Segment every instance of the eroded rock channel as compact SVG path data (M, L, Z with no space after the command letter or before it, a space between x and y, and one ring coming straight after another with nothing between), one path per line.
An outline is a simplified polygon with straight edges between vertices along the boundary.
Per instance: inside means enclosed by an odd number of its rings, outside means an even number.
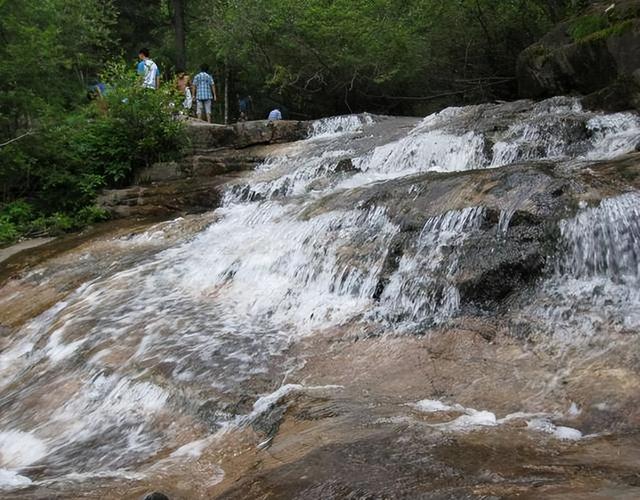
M640 155L634 151L640 137L640 117L633 113L602 114L583 110L577 99L556 98L536 104L529 101L448 109L423 120L359 115L312 122L308 139L270 146L257 167L216 186L220 208L156 224L116 228L6 274L0 293L0 486L4 498L98 497L139 498L153 489L178 498L635 498L640 493L638 424L640 295Z

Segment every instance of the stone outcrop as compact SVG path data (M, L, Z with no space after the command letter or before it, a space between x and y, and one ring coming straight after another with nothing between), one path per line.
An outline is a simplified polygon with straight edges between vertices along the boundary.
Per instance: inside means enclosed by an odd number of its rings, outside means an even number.
M98 204L117 217L150 216L175 213L196 212L217 208L221 200L222 187L231 180L254 168L282 144L304 139L308 133L309 123L298 121L254 121L225 126L193 120L186 125L190 143L180 161L157 163L136 173L134 185L123 189L107 190L99 197Z
M272 121L261 120L257 121L242 122L229 126L217 125L199 121L191 121L188 126L192 150L196 154L210 151L217 148L227 148L242 149L250 146L289 142L305 138L308 133L308 122L300 121Z
M230 180L231 176L215 176L210 178L197 178L175 179L159 182L154 182L148 185L137 185L122 189L110 190L105 191L98 199L98 204L109 211L113 216L120 217L143 216L155 216L173 213L191 213L203 211L219 207L222 193L221 186Z
M526 49L520 54L517 64L517 74L520 93L523 97L538 98L575 93L586 95L584 103L588 107L613 111L640 107L640 0L625 0L617 2L597 2L584 12L582 16L561 23L539 41Z
M388 181L370 189L341 192L328 200L320 200L306 212L309 217L331 210L345 210L353 206L368 207L383 206L393 223L401 227L401 232L391 243L374 298L380 298L392 274L397 270L402 255L413 253L422 229L429 219L440 217L450 211L458 211L471 206L482 206L485 211L481 228L461 243L452 244L444 253L442 269L444 274L455 268L454 282L460 294L460 304L464 313L475 314L479 311L504 312L520 300L526 300L529 292L539 280L552 271L547 264L562 248L558 246L559 236L558 222L575 214L580 205L596 204L602 199L640 188L640 153L632 153L616 159L592 164L589 169L574 169L558 164L547 163L514 165L504 169L490 169L452 173L425 173L409 178Z

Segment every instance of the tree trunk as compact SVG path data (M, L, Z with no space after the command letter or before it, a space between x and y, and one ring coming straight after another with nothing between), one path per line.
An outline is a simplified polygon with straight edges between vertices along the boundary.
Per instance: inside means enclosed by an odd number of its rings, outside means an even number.
M227 64L225 64L225 89L224 102L225 100L224 109L224 122L227 126L229 122L229 69Z
M176 70L180 72L186 70L186 45L185 22L185 5L188 0L171 0L172 10L172 23L174 28L175 38L175 44L176 54L175 58Z

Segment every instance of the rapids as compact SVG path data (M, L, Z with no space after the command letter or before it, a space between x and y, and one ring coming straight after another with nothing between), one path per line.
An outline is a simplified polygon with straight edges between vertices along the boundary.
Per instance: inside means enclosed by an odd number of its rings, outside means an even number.
M549 379L535 381L535 395L510 396L509 405L469 397L474 404L496 403L496 408L475 409L450 398L454 389L409 395L397 413L376 415L377 426L428 420L424 432L453 433L512 431L511 422L520 420L519 433L570 441L613 429L594 418L583 431L558 424L571 417L556 389L576 361L615 351L614 335L635 336L640 326L640 192L619 183L590 198L576 186L574 202L556 206L542 199L545 186L525 183L510 185L489 204L475 183L480 177L554 168L570 187L598 166L633 152L640 141L640 117L633 113L604 114L583 110L577 99L556 98L535 104L527 101L447 109L422 120L364 115L331 118L314 122L308 139L285 146L252 173L228 185L222 206L192 226L189 218L166 222L136 233L113 236L82 247L65 258L44 262L3 285L0 302L0 496L71 497L105 484L133 497L160 484L179 497L209 497L239 465L220 451L231 442L259 453L277 439L277 427L260 419L283 418L282 400L321 396L354 404L348 377L314 377L304 345L323 351L322 338L384 343L460 327L470 316L505 326L509 342L519 341L523 358L531 353L549 360ZM470 292L475 257L508 249L537 202L535 217L546 217L544 231L555 244L543 256L535 278L500 295L487 290L486 272ZM438 194L445 202L408 216L439 182L459 182L466 199L443 187ZM21 319L16 310L48 293L34 316ZM259 442L246 446L246 433L257 432ZM608 400L592 404L617 405L614 393ZM323 497L322 490L311 489L308 498ZM503 267L504 281L516 271ZM336 371L350 369L346 358Z

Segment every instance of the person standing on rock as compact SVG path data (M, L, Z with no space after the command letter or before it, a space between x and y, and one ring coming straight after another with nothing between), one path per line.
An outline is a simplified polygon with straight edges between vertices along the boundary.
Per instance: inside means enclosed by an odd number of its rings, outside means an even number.
M253 105L252 97L249 95L241 98L239 94L236 95L238 101L239 117L238 121L243 122L251 119L251 113Z
M159 88L159 72L158 67L154 61L149 58L150 52L146 47L139 50L139 56L140 62L137 69L139 74L142 76L142 87L155 90Z
M209 73L209 67L204 63L200 68L200 72L193 78L192 85L192 92L196 97L196 116L201 119L202 111L206 116L206 121L210 123L212 122L212 102L217 101L217 96L215 84L213 77Z

